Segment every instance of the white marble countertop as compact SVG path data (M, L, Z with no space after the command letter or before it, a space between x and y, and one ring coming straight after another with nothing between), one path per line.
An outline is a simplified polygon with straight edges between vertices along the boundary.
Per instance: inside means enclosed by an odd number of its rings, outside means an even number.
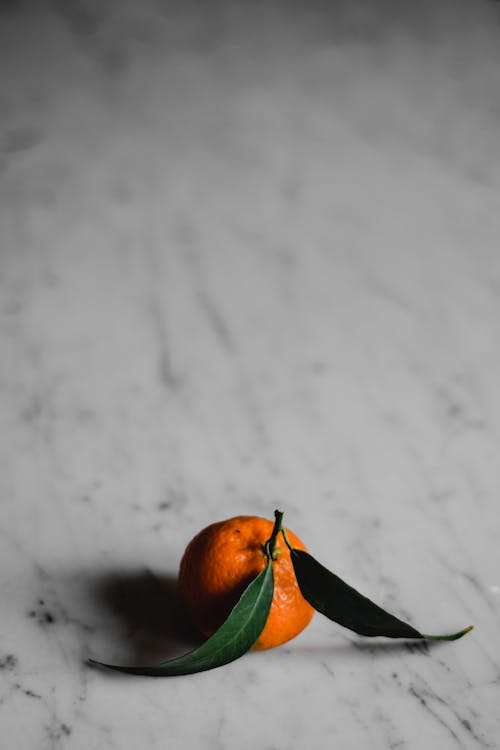
M200 3L82 2L9 4L0 15L1 436L0 441L0 727L15 750L181 748L289 750L324 746L352 750L500 747L499 557L500 429L500 17L498 3L387 3L280 5L220 3L209 11ZM360 638L317 615L300 637L276 650L254 653L213 672L163 680L129 677L87 667L86 657L148 664L190 649L195 641L176 613L175 582L182 550L195 532L210 522L242 513L272 517L276 506L318 559L377 602L429 633L476 625L464 640L425 648Z

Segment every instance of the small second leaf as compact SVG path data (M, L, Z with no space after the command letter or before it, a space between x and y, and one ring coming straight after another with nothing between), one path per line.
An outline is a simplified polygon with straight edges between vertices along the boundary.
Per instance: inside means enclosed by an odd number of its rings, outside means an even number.
M350 586L322 565L306 552L293 548L290 553L298 584L305 599L318 611L339 624L361 635L368 636L383 636L391 638L402 638L444 640L455 640L471 630L471 626L451 635L428 636L421 633L413 627L383 609Z

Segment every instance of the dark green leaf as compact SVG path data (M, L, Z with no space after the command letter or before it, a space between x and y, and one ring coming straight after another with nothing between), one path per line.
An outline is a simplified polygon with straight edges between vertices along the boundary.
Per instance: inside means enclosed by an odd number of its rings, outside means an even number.
M181 657L173 659L152 667L127 667L104 664L90 659L91 663L130 674L156 676L169 676L184 675L208 670L224 665L241 657L253 646L265 626L273 599L274 587L272 564L269 562L264 570L249 584L227 619L214 635L193 651Z
M312 556L302 550L292 549L291 556L298 584L305 599L317 610L333 621L363 636L383 636L393 638L408 638L442 640L455 640L471 630L471 627L450 635L440 636L424 635L411 626L387 612L358 592L315 560Z

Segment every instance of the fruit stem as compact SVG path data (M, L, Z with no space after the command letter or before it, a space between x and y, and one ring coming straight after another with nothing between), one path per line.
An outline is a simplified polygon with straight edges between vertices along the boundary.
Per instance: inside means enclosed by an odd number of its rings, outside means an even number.
M280 510L275 510L275 521L273 529L271 535L269 539L264 546L265 552L269 560L273 560L274 558L275 549L277 536L282 529L282 520L284 512Z

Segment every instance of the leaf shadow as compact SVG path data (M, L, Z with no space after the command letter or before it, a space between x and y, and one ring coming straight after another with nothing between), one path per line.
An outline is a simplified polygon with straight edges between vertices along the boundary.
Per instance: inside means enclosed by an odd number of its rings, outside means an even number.
M429 655L431 650L439 648L445 642L439 641L430 642L419 640L400 639L375 641L369 640L353 640L336 643L319 643L315 645L309 644L294 648L290 645L289 650L297 655L326 657L334 655L338 659L346 659L350 660L357 655L364 659L368 655L373 658L382 659L391 655L414 654Z
M126 647L126 663L131 666L152 665L189 651L196 647L202 640L200 636L193 628L186 614L179 597L176 577L171 575L157 576L150 571L145 569L131 572L111 572L104 575L95 582L95 593L100 605L105 607L112 616L120 621L122 632L122 637ZM113 633L114 651L118 633Z

